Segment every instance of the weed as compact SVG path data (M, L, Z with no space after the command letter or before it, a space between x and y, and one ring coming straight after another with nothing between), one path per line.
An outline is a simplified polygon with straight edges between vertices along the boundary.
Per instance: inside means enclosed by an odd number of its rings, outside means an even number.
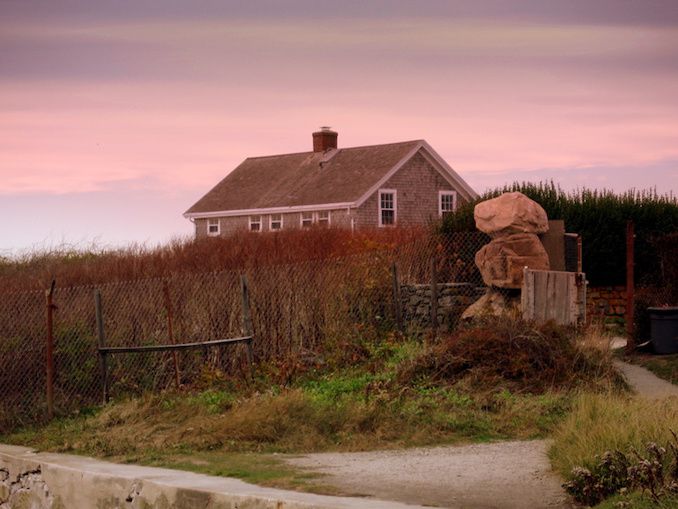
M567 492L579 502L589 505L594 505L617 493L625 494L629 491L636 490L648 494L655 504L660 504L667 496L678 495L678 437L671 431L672 439L665 448L653 442L647 444L644 455L633 449L627 454L619 450L606 451L592 469L577 467L571 471L571 480L563 485Z

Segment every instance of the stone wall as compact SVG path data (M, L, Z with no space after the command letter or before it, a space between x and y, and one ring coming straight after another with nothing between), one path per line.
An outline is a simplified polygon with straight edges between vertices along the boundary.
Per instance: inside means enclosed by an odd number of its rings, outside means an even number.
M587 288L587 315L589 320L603 317L607 323L614 323L623 324L626 310L626 290L625 286L610 286L606 287L591 287Z
M368 509L402 509L420 507L397 503L287 491L253 485L234 478L216 477L188 472L124 464L115 464L84 457L36 452L26 448L0 444L0 509L172 509L343 509L353 507Z
M437 316L439 325L443 328L452 329L465 309L485 293L486 288L469 283L445 283L437 285L438 303ZM403 315L406 325L424 326L430 326L431 320L431 305L432 289L430 284L421 284L417 285L401 285L401 299L403 306Z

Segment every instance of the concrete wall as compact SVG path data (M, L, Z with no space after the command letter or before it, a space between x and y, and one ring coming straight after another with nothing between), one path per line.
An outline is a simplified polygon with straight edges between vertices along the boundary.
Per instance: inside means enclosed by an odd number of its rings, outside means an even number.
M215 477L187 472L131 465L119 465L88 458L60 454L36 453L28 448L0 445L0 509L225 509L387 509L424 508L389 501L369 500L362 498L334 497L286 491L252 485L236 479Z

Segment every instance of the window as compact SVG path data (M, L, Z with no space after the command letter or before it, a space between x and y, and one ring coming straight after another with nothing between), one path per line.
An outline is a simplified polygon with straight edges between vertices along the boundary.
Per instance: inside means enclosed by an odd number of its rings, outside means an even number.
M378 191L379 203L379 226L386 226L395 225L396 221L396 213L397 199L395 190L384 189Z
M219 219L217 218L210 218L209 220L208 218L207 230L207 234L210 236L218 236L220 233L220 226Z
M270 217L270 230L281 230L283 225L282 214L272 214Z
M455 191L439 191L439 217L443 218L447 214L454 212L456 209L456 200L457 196Z
M311 227L313 224L314 220L314 216L313 212L302 212L301 215L301 226L304 227Z
M255 232L260 232L262 229L261 216L257 215L258 216L250 216L249 219L249 230Z
M330 224L330 211L321 211L317 213L317 224L320 226L329 226Z

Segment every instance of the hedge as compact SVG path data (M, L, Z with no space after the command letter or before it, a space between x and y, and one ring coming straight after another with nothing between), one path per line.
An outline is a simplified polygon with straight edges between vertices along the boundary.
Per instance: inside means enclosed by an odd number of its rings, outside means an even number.
M625 238L627 220L633 220L635 224L636 240L636 281L641 284L654 284L663 285L665 277L657 244L664 235L678 232L678 201L671 195L660 195L654 190L633 190L618 194L608 190L581 189L567 193L551 181L538 183L516 183L489 191L477 200L459 208L455 214L446 216L441 227L443 234L460 231L475 231L473 209L476 203L499 195L504 192L519 191L541 204L550 219L562 219L565 223L566 231L580 234L583 242L583 268L592 286L625 285Z

